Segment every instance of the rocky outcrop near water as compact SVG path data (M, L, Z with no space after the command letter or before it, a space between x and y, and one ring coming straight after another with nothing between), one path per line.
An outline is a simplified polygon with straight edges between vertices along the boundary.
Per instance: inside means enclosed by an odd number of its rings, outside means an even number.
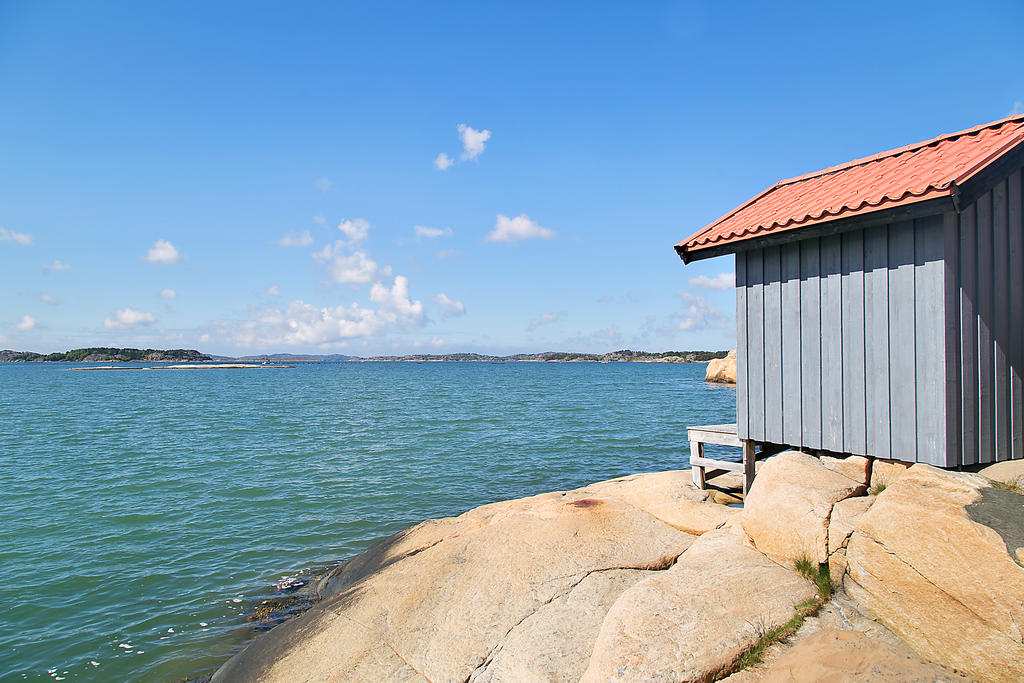
M708 362L705 378L707 382L726 383L736 384L736 350L731 350L724 358L714 359Z
M712 481L717 490L697 491L687 470L637 475L580 488L483 506L457 517L425 522L378 543L320 580L321 599L311 610L258 638L215 673L213 681L375 680L546 681L874 680L997 681L1024 679L1024 495L979 475L948 472L921 464L899 468L880 463L887 485L869 488L875 463L866 458L820 458L790 451L764 461L743 509L726 506L739 482L730 475Z

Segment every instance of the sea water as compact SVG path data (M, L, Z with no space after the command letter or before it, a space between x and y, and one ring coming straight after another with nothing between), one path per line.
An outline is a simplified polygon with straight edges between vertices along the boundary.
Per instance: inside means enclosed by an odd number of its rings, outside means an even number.
M687 467L686 425L735 421L735 389L703 383L704 364L496 363L350 363L298 363L294 369L69 371L72 364L0 364L0 680L174 681L208 674L258 634L248 617L276 581L344 560L381 538L425 519L455 515L482 504L582 485L623 475Z

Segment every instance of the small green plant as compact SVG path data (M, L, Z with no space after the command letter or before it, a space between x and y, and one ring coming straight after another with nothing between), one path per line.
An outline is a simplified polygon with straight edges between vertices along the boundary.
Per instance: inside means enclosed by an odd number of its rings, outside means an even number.
M887 489L887 485L884 481L880 481L868 488L868 493L873 496L877 496Z
M1019 494L1024 495L1024 490L1020 486L1013 482L993 481L991 485L993 488L1010 491Z
M794 563L794 567L798 574L815 585L817 592L813 599L809 599L794 606L794 614L788 621L774 628L769 629L765 620L753 625L758 640L742 654L737 664L737 671L757 664L761 661L767 648L775 643L785 641L799 629L807 618L814 615L832 597L833 587L828 564L818 565L805 556L797 559Z

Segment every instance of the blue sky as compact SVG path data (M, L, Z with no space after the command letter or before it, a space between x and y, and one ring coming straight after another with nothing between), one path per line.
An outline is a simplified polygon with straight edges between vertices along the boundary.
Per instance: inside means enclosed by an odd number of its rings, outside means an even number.
M731 348L734 334L731 256L682 266L671 245L779 179L1003 117L1024 107L1024 53L1019 49L1020 3L833 4L657 2L643 3L60 3L0 2L0 348L49 351L96 345L197 348L212 353L333 352L360 355L419 352Z

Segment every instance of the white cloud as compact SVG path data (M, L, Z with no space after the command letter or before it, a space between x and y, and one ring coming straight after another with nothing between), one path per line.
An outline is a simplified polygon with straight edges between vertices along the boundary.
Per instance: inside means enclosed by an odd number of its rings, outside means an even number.
M414 228L415 233L418 238L425 238L430 239L445 236L445 237L450 236L454 233L450 227L438 228L416 225Z
M293 233L287 233L280 238L276 244L281 247L307 246L313 243L313 239L308 230L302 230L304 231Z
M431 339L430 344L435 347L439 347L445 345L447 341L442 338L435 337Z
M678 329L686 331L698 330L710 328L721 328L726 326L727 319L724 313L710 305L704 296L691 294L684 292L677 292L684 305L684 310L678 324Z
M371 227L369 223L365 220L357 217L356 219L343 221L338 225L338 229L347 237L349 244L353 246L358 244L365 240Z
M371 259L365 251L361 250L348 254L344 241L338 240L333 245L327 244L319 251L313 253L314 261L323 266L333 282L341 284L366 284L375 280L380 272L390 272L379 268L377 263Z
M279 287L277 284L269 286L265 289L265 293L270 296L274 296L275 297L280 295Z
M442 317L453 317L465 314L465 305L460 301L451 299L443 293L439 293L434 299L439 306Z
M464 123L458 125L457 129L464 148L462 159L474 159L484 152L486 142L491 138L491 131L487 130L476 130Z
M692 286L705 289L716 290L731 290L735 285L735 273L721 273L713 277L709 277L702 275L688 279L688 283Z
M340 343L348 339L381 335L393 327L418 328L424 323L422 302L409 300L408 281L399 275L390 289L379 283L375 284L371 291L371 299L380 305L378 309L364 308L355 303L345 306L317 308L300 300L292 302L284 310L270 309L256 312L253 320L237 323L217 323L216 327L226 336L242 346L307 345L325 346Z
M52 296L44 293L45 294L40 294L39 299L44 302L53 305L57 303L56 299Z
M175 290L168 288L163 288L159 293L159 297L163 299L176 299L177 294Z
M322 177L315 180L313 184L316 189L324 193L329 192L333 187L333 182L329 179L325 177Z
M531 320L527 328L528 331L533 331L541 326L553 323L568 314L564 311L554 313L547 313L543 314L538 318Z
M144 259L151 263L172 264L177 263L181 258L180 254L173 244L166 240L160 239L155 242L153 247L149 249Z
M1024 101L1018 100L1015 101L1011 110L1007 114L1007 116L1015 116L1024 113Z
M104 327L111 329L125 329L138 326L152 324L157 320L151 313L147 312L138 311L129 307L124 309L118 310L110 317L104 319Z
M32 244L33 239L31 235L8 230L0 226L0 241L10 241L22 245L27 246Z
M22 320L14 325L15 328L22 331L29 331L35 328L38 324L38 320L28 315L23 315Z
M71 269L70 265L64 263L58 259L49 264L45 264L41 267L45 270L50 271L65 271Z
M551 240L555 233L548 228L542 227L533 221L524 213L514 218L510 218L498 213L496 224L492 230L484 239L488 242L502 242L515 243L523 240L539 238L545 240Z
M395 323L402 327L415 327L421 325L424 319L422 302L418 301L411 301L409 296L408 281L406 277L399 275L394 278L393 284L390 289L380 283L375 283L370 289L370 300L380 305L379 314L389 322Z
M443 171L446 170L454 164L454 162L446 153L442 152L434 159L433 163L436 168Z
M449 249L445 250L440 250L435 252L435 256L440 259L444 259L451 258L457 255L457 250L453 249Z
M313 216L312 220L315 224L322 225L326 225L326 217L322 214L318 214Z

